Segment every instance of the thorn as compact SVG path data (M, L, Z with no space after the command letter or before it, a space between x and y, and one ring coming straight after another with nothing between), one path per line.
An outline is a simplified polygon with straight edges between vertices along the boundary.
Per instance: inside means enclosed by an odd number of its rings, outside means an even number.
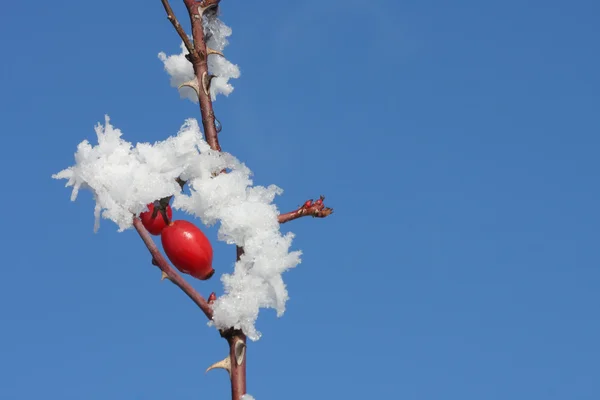
M203 89L206 96L207 95L208 96L209 95L210 85L213 77L214 79L215 75L208 75L205 71L202 76Z
M223 53L221 52L207 47L207 55L214 54L221 55L219 56L225 57Z
M206 373L211 370L216 369L223 369L227 370L231 378L231 361L229 356L226 357L226 358L218 362L213 364L209 367L207 369L205 372Z
M234 351L235 356L237 365L241 365L243 363L245 356L245 352L246 346L244 342L240 340L237 340L235 344Z
M201 0L199 6L198 5L198 10L200 17L204 14L204 12L210 9L218 7L218 2L219 4L220 0Z
M182 89L181 88L186 86L191 88L194 89L197 94L198 98L200 95L200 90L197 78L194 77L194 79L189 81L185 82L178 86L178 89Z
M165 280L166 279L170 279L168 275L169 274L166 274L163 270L161 276L161 281Z

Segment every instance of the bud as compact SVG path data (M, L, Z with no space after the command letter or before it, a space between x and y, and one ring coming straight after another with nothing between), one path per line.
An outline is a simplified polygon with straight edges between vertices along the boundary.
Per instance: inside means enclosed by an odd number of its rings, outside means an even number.
M208 299L208 303L211 304L213 304L216 300L217 298L215 293L213 292L209 295Z

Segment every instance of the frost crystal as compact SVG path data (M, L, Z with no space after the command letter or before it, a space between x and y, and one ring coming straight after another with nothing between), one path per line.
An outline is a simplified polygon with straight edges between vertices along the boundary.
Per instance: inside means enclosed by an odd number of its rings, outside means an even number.
M233 86L229 83L229 79L237 79L240 75L239 67L233 64L224 57L217 55L213 55L208 57L208 65L209 73L215 75L211 82L210 90L212 101L216 99L217 94L221 93L227 96L234 90ZM208 47L222 52L228 44L227 37L231 36L232 30L213 14L208 14L203 20L206 42Z
M95 128L99 143L94 147L87 141L82 141L75 154L75 165L52 176L56 179L68 179L66 186L73 187L71 200L75 200L81 187L92 191L95 201L96 231L101 216L116 222L120 231L132 227L132 216L145 210L147 204L155 200L174 195L173 208L183 210L198 217L207 225L219 223L218 239L244 248L244 254L235 264L233 273L221 275L225 293L213 304L214 315L213 322L218 329L239 328L252 340L259 340L260 334L254 327L260 308L274 308L279 316L283 315L288 295L281 273L300 264L301 251L290 251L293 233L282 235L278 221L278 211L273 202L275 196L283 192L275 184L268 187L252 186L251 170L229 153L212 151L202 137L197 121L191 118L186 121L176 136L155 144L141 143L134 146L121 138L122 132L111 125L107 115L104 127L99 125ZM181 193L176 177L188 182L190 194ZM218 173L227 167L230 173Z
M134 149L131 143L121 139L122 132L110 125L110 119L106 115L104 128L100 123L95 128L99 145L93 146L86 140L80 143L75 154L75 165L51 176L56 179L68 179L66 186L73 187L71 201L76 200L80 188L90 189L96 202L94 231L98 232L100 216L115 222L119 227L120 232L132 226L132 214L138 214L146 209L146 205L157 199L169 196L181 189L174 179L185 174L191 160L197 157L198 151L196 147L202 140L195 120L189 120L176 137L152 145L145 143L138 144Z
M228 80L239 78L240 74L239 68L220 55L210 55L208 58L208 69L210 74L215 75L211 82L210 91L212 101L215 101L217 94L223 94L228 96L234 89ZM172 87L177 87L183 83L194 79L195 76L192 65L185 57L188 52L182 41L181 46L181 53L168 56L163 52L158 53L159 59L163 62L165 70L171 77L170 83ZM203 23L206 42L207 47L222 52L228 43L227 39L233 31L214 15L203 17ZM193 89L186 87L180 89L181 97L187 98L196 103L198 102L197 96Z
M170 83L171 86L176 88L185 82L193 80L195 76L192 65L185 57L187 50L182 41L181 46L181 53L179 54L167 56L163 51L158 54L159 59L163 62L165 70L171 76ZM186 98L198 104L198 98L194 90L188 87L183 87L180 89L180 95L182 98Z

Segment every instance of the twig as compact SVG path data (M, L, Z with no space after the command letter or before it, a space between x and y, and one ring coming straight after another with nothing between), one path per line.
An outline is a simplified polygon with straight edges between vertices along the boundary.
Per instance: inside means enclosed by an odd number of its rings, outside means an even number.
M153 262L163 273L163 279L168 279L181 289L204 313L210 321L212 319L213 312L207 301L183 278L172 268L162 255L148 232L143 226L141 221L138 217L134 217L133 224L135 228L147 247L153 258Z
M183 0L189 15L192 29L193 45L192 49L187 36L175 18L167 0L161 0L167 13L168 17L183 40L190 54L189 60L193 66L196 81L185 83L195 88L198 95L205 137L211 149L221 151L215 123L215 118L210 93L210 77L207 60L209 53L219 53L207 48L204 35L203 16L205 11L216 8L221 0ZM232 400L239 400L246 392L246 335L240 330L230 329L219 333L227 340L229 347L229 354L225 359L212 365L207 371L216 368L222 368L227 370L230 376ZM207 302L196 292L177 274L172 269L159 252L149 235L141 225L141 221L136 218L134 224L156 261L159 268L195 302L202 309L209 319L212 319L212 310ZM300 208L292 212L279 215L279 222L284 223L308 215L322 218L331 214L334 210L323 205L324 196L315 202L308 201ZM245 251L242 247L236 247L238 262ZM212 293L209 301L214 302L216 298Z
M230 376L232 400L239 400L246 392L246 368L247 352L246 337L241 330L233 330L224 335L230 347L230 352L229 356L231 367Z
M194 52L190 52L190 57L194 70L205 138L211 149L221 151L215 123L215 117L210 96L209 86L210 82L207 60L208 53L205 41L202 19L203 14L207 9L217 7L221 0L203 0L199 2L192 0L183 0L190 17L194 47ZM239 400L246 392L246 337L241 330L231 330L221 331L221 336L227 340L230 349L229 354L224 360L211 366L209 370L213 368L224 368L228 370L230 376L232 400ZM237 260L242 256L243 252L242 247L237 247ZM208 313L201 307L209 319L212 319L212 310L208 306ZM168 15L172 13L165 7ZM202 303L208 305L202 297ZM162 0L164 5L166 0Z
M190 17L194 47L197 57L192 57L191 61L193 65L196 81L199 88L198 93L203 126L206 140L212 150L222 151L218 139L218 134L216 129L214 113L209 89L210 81L207 60L208 53L204 37L204 29L202 21L203 14L208 8L212 8L217 6L220 0L204 0L200 2L193 0L183 0L186 6Z
M197 58L197 55L193 45L188 36L184 30L175 16L173 11L170 5L168 0L161 0L167 14L167 17L172 24L179 35L183 41L189 53L192 58Z
M312 200L308 200L300 207L296 210L279 215L278 219L281 224L303 217L307 216L311 216L317 218L324 218L328 216L333 213L333 209L326 207L323 202L325 198L324 196L320 196L320 198L314 202Z
M240 330L231 330L221 334L228 342L230 349L229 357L231 366L230 373L231 388L232 400L239 400L246 392L246 350L247 352L246 338L245 334ZM236 246L236 259L238 262L245 251L242 247Z

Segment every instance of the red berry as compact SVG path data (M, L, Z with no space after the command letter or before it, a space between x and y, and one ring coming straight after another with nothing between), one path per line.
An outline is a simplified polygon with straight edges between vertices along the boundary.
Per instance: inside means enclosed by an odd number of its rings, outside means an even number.
M155 210L155 205L152 203L147 205L149 211L144 212L140 214L140 218L143 225L150 234L154 235L160 235L162 230L168 225L164 218L160 209ZM165 209L168 220L170 221L172 217L172 211L171 206L167 204Z
M200 280L206 280L213 276L215 271L212 267L213 249L208 239L200 229L190 222L182 220L172 221L162 232L161 239L164 251L172 263L180 272L188 274Z

